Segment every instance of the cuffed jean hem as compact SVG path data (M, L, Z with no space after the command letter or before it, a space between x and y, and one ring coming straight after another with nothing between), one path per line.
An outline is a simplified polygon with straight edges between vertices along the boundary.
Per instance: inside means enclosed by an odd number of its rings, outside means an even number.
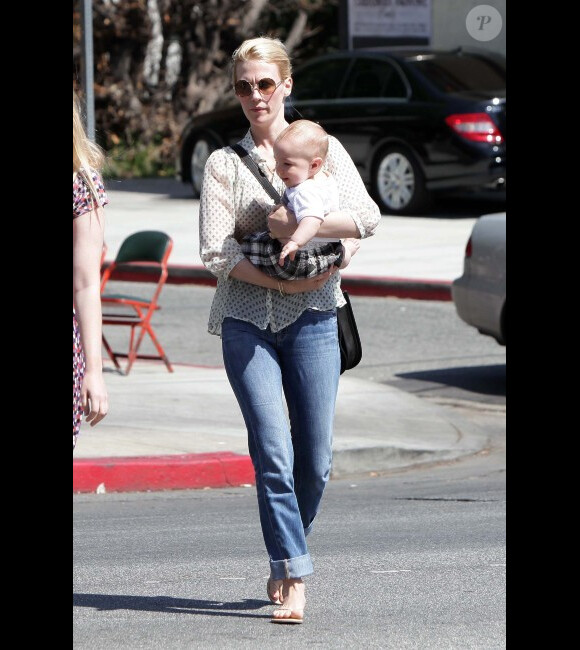
M309 553L298 557L276 561L270 560L270 575L271 579L276 580L295 578L300 578L304 576L312 574L314 571Z

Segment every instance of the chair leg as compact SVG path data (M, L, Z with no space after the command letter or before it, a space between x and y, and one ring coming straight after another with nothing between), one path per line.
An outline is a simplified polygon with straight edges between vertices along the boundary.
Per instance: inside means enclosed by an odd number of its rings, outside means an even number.
M163 348L157 339L151 327L147 322L146 327L147 331L157 350L161 358L164 362L169 372L173 372L172 366Z
M141 326L139 335L136 344L134 344L134 340L135 326L131 326L131 331L129 349L127 357L128 357L128 362L126 367L125 374L128 375L131 369L133 364L137 357L137 353L142 341L144 336L143 327Z
M102 338L103 342L109 356L114 363L116 368L126 375L130 373L133 365L139 355L138 352L147 332L157 350L159 357L144 355L144 358L156 359L157 358L163 361L169 372L173 372L173 368L163 348L156 337L148 319L140 323L131 324L131 329L128 354L116 354L110 346L103 334ZM122 371L116 356L127 357L127 364L124 371ZM141 328L135 340L135 327Z

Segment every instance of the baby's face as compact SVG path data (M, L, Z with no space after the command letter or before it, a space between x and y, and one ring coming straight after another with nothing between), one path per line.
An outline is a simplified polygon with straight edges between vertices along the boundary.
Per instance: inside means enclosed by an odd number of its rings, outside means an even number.
M294 187L312 176L311 161L309 157L305 157L297 148L294 144L292 138L286 137L275 144L273 152L276 163L276 171L278 175L284 182L287 187Z

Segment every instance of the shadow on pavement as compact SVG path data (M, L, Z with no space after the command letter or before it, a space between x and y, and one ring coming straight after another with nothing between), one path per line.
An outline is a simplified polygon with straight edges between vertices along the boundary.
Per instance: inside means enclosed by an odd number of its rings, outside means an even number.
M271 618L271 614L247 614L248 610L257 610L270 605L269 601L252 599L246 599L241 601L229 602L177 598L165 596L151 596L104 594L94 594L74 593L73 598L73 606L92 608L101 611L121 610L150 611L168 613L198 614L216 616L226 616L260 618ZM237 611L244 612L238 614Z
M454 396L480 401L501 404L505 404L506 390L506 364L495 365L460 367L404 373L398 374L399 381L388 383L411 393L418 394L429 392L433 393L443 387L451 387L457 389ZM481 400L481 395L489 398Z
M506 190L480 190L478 191L460 191L434 195L431 203L427 209L420 214L413 215L406 218L422 217L450 219L473 218L486 214L506 211Z

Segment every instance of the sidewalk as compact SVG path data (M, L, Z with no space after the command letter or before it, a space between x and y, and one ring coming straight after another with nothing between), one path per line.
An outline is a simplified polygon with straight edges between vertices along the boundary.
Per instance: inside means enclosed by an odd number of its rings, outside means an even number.
M444 218L383 216L375 235L362 241L360 250L342 274L344 288L358 295L390 296L442 300L451 300L450 284L463 271L463 255L475 218ZM200 259L198 230L199 200L193 200L188 186L169 179L154 179L147 181L112 181L108 183L110 202L107 208L106 240L108 248L106 260L114 258L123 239L136 230L157 229L167 232L175 241L170 260L169 282L215 284L215 279L204 267ZM127 191L114 190L116 186L127 187ZM145 182L147 191L136 191L143 188Z
M161 362L137 361L128 377L115 373L108 359L105 364L111 406L110 414L95 429L84 424L73 456L73 492L101 492L198 488L252 485L254 481L242 417L223 368L174 364L174 373L169 373ZM445 410L392 387L351 377L348 372L341 376L336 413L332 478L402 468L417 464L451 460L486 449L488 442L486 435ZM363 241L359 252L343 275L343 286L353 292L387 296L382 291L419 287L420 297L449 299L445 294L438 298L431 290L449 287L452 280L462 274L463 252L475 219L440 219L383 217L375 236ZM181 281L196 281L202 268L198 247L198 201L190 199L187 187L162 179L148 192L131 191L140 187L137 181L127 183L128 191L119 191L110 186L106 233L107 259L113 259L123 239L136 230L157 229L166 231L175 240L170 262Z
M74 454L73 471L73 492L179 489L234 486L253 484L254 480L242 417L223 368L208 368L176 365L172 374L160 363L141 361L136 363L128 377L112 372L105 374L112 407L109 415L93 429L83 424ZM444 411L398 389L348 376L348 371L341 376L335 421L334 456L332 478L404 467L421 463L452 460L487 448L487 437L470 425L450 420Z

